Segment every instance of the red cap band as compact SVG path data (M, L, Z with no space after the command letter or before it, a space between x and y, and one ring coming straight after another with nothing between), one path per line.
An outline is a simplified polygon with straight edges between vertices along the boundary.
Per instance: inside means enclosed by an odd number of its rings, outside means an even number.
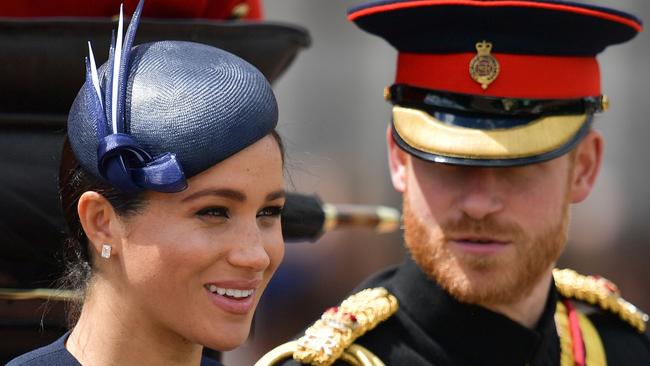
M500 72L494 81L484 90L479 83L473 80L469 71L470 62L477 53L445 54L427 54L399 53L398 60L396 82L429 89L477 95L500 97L548 99L580 98L588 96L597 96L601 94L599 65L595 57L538 56L492 53L491 55L499 62Z

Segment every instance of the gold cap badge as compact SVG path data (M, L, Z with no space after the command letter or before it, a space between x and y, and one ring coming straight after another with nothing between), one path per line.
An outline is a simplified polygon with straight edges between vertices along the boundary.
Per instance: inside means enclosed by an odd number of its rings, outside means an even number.
M500 66L496 58L490 54L493 45L487 41L477 42L476 45L477 55L474 56L470 62L469 69L470 74L473 80L480 84L485 91L491 83L499 76Z

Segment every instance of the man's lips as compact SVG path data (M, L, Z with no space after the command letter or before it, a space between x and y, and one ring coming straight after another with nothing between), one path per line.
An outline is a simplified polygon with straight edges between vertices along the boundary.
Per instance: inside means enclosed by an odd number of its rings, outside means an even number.
M507 248L510 243L510 241L499 238L487 236L457 236L448 240L448 242L455 246L464 253L478 255L489 255L496 254Z
M508 245L509 241L501 239L494 238L488 237L461 237L457 238L454 238L449 241L466 244L475 244L479 245L486 244L491 244Z

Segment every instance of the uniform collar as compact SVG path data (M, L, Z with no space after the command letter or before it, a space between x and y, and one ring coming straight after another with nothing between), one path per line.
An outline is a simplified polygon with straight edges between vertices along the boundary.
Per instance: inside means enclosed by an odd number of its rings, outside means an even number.
M409 258L397 271L388 287L398 297L400 309L413 319L428 334L445 349L449 350L451 358L475 364L507 365L540 364L557 364L559 360L559 344L554 322L555 305L558 297L555 285L551 287L544 310L537 326L532 330L505 316L476 305L461 303L443 290L433 281Z

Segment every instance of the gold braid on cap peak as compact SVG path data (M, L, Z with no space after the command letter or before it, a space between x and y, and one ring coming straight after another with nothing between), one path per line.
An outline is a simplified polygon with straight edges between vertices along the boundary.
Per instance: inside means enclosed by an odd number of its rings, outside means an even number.
M328 366L340 359L353 365L374 366L384 366L383 362L371 352L359 345L353 344L355 340L394 314L398 308L398 300L384 288L379 287L364 290L352 295L342 302L340 306L331 308L325 311L319 319L305 331L305 335L296 341L286 343L275 348L260 359L254 366L273 365L291 356L297 361L315 366Z
M617 286L610 281L602 277L596 276L588 276L582 275L571 269L554 269L553 274L556 286L560 295L566 298L573 299L593 305L617 315L641 333L645 332L648 315L621 297Z

